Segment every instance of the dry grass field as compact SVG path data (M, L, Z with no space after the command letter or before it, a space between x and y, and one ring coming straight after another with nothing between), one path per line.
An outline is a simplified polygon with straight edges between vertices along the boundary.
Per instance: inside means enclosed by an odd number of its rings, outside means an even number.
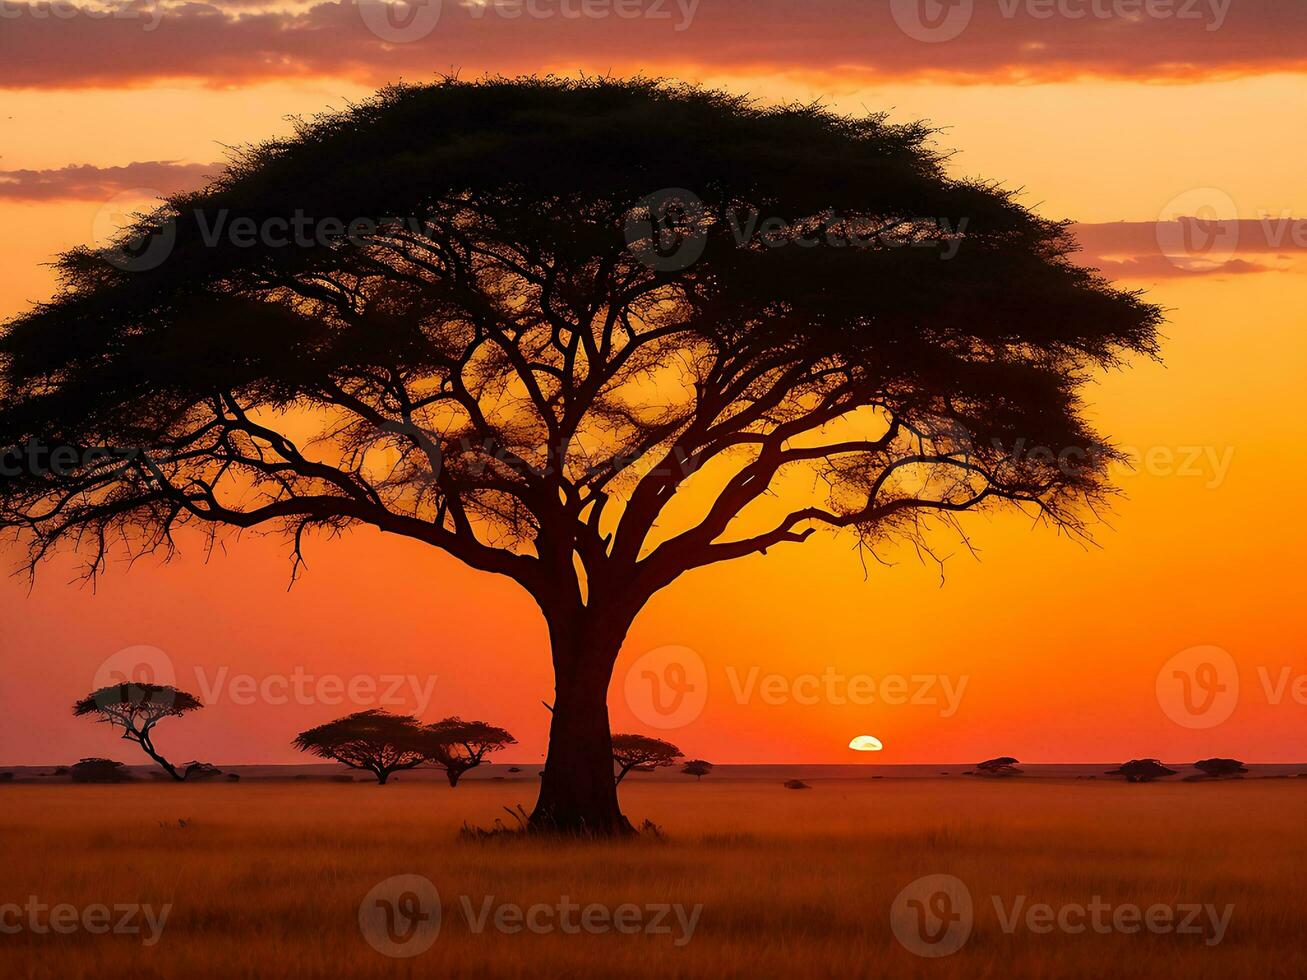
M666 839L606 844L458 840L463 820L488 825L505 805L531 803L532 781L392 784L253 781L232 784L12 785L0 789L0 903L39 903L172 905L157 943L145 946L144 935L35 932L10 908L0 940L0 975L7 977L342 976L953 976L1307 976L1307 850L1301 846L1307 782L1288 780L1136 785L1102 781L816 780L809 792L710 777L701 783L629 780L622 789L626 811L661 825ZM669 915L670 934L506 931L469 925L463 895L476 913L505 903L621 906L663 903L703 907L691 936ZM1140 905L1233 907L1220 943L1205 933L1031 930L1024 919L1009 933L1002 922L1021 895L1027 903ZM951 874L965 882L974 903L974 926L963 948L946 958L921 958L900 945L890 928L890 907L903 887L926 874ZM426 952L407 958L383 956L362 938L359 903L380 881L399 874L422 874L440 890L440 932Z

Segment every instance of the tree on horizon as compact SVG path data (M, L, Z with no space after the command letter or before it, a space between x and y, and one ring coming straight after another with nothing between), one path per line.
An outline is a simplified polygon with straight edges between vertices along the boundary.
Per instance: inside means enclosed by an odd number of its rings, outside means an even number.
M464 721L456 716L428 725L425 730L431 737L431 746L428 752L428 760L445 771L451 787L456 787L461 776L466 772L481 765L489 753L500 751L510 745L517 745L517 740L505 729L479 721Z
M0 332L0 447L39 460L0 480L0 524L26 536L31 567L63 546L80 547L93 577L112 551L172 554L182 529L277 528L287 535L298 575L306 535L364 526L416 540L520 585L542 610L556 680L548 752L531 828L604 835L630 832L614 786L606 692L630 625L653 596L693 570L800 545L819 530L846 534L873 560L898 541L933 557L928 530L976 509L1013 508L1070 535L1083 535L1109 491L1106 466L1119 455L1087 423L1078 390L1094 374L1155 353L1160 310L1069 261L1076 246L1064 223L1039 218L994 184L950 178L924 124L890 125L882 113L850 118L810 104L767 107L728 94L650 80L523 79L391 88L346 110L299 123L292 136L236 151L228 170L202 191L175 196L103 248L77 247L60 258L61 292ZM700 516L681 524L692 486ZM292 231L307 215L313 235Z
M612 738L612 747L613 762L619 767L614 780L615 785L620 783L630 771L651 772L658 768L672 766L684 755L677 746L665 740L638 734L614 734Z
M415 768L426 763L435 747L434 740L428 731L412 716L395 714L376 708L353 713L307 730L297 735L292 744L302 751L338 762L350 768L372 772L379 785L385 785L393 773Z
M195 696L172 686L126 682L102 687L74 703L73 714L77 717L96 716L96 720L124 729L121 738L133 741L175 781L183 781L205 763L191 763L180 773L156 748L153 741L154 729L158 722L169 717L179 717L204 706Z

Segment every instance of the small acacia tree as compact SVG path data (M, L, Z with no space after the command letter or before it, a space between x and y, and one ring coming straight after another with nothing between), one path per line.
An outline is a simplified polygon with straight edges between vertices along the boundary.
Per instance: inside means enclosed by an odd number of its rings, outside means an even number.
M613 761L619 767L614 782L618 785L629 771L652 771L658 768L674 765L683 754L679 748L669 742L653 737L636 734L617 734L612 737Z
M705 775L710 774L714 767L712 763L702 760L688 760L680 771L684 774L695 776L697 781L701 779Z
M974 774L990 777L1008 777L1022 774L1023 770L1017 767L1019 760L1013 757L998 757L978 763Z
M1248 770L1241 761L1233 759L1216 757L1208 759L1200 760L1194 764L1195 768L1209 778L1227 778L1247 773Z
M334 760L351 768L369 771L376 776L378 784L384 785L393 772L415 768L426 762L434 747L431 737L414 717L406 715L395 715L380 709L368 709L335 720L300 733L293 742L295 747L319 757Z
M153 740L153 731L157 723L167 717L180 717L188 712L200 709L203 705L195 696L168 685L124 683L103 687L76 702L73 707L74 717L95 716L97 720L123 729L122 738L136 742L173 780L183 781L192 767L181 773L156 750Z
M0 331L0 445L30 462L0 477L0 523L27 535L33 565L65 542L86 547L92 575L117 541L133 554L174 548L180 526L283 529L298 561L305 533L365 526L416 540L520 585L542 610L556 681L548 753L531 827L600 834L629 832L612 777L607 692L628 629L654 595L695 569L799 545L819 530L848 533L872 556L899 540L933 555L926 528L973 510L1007 506L1077 536L1106 494L1114 452L1087 422L1078 391L1093 374L1155 351L1159 310L1070 261L1077 246L1065 223L1040 218L995 185L949 177L927 126L842 116L813 105L766 107L719 92L649 81L521 79L389 88L373 99L297 127L292 136L241 151L211 187L172 199L103 248L75 248L59 260L60 292Z
M1149 782L1157 778L1174 775L1176 771L1164 766L1156 759L1136 759L1123 764L1115 770L1107 771L1106 775L1117 775L1124 776L1128 782L1134 783L1143 782Z
M100 783L115 783L131 781L132 777L123 763L103 758L94 757L82 759L71 767L69 774L73 782Z
M504 729L479 721L463 721L455 716L432 724L424 730L430 735L429 761L444 769L451 787L456 786L460 777L467 771L481 765L487 755L517 743L515 738Z

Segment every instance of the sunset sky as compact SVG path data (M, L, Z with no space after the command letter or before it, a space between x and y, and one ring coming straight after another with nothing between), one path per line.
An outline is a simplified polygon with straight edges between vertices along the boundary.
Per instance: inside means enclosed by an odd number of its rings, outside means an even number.
M631 631L609 695L613 730L657 733L712 762L970 762L1005 753L1029 762L1110 762L1144 756L1182 762L1215 755L1270 762L1307 758L1303 635L1305 522L1277 498L1303 484L1301 397L1307 349L1307 5L1291 0L919 0L547 0L424 7L399 28L377 4L223 2L46 7L4 0L0 11L0 319L51 296L53 254L110 233L122 216L164 194L201 185L233 146L289 132L289 117L341 107L387 83L490 73L641 74L689 80L770 101L818 101L848 113L888 110L893 120L929 119L956 175L997 179L1044 215L1076 221L1085 261L1169 310L1161 363L1141 362L1086 391L1095 423L1136 460L1116 475L1124 494L1088 549L1017 516L964 518L980 559L943 534L944 571L903 548L865 571L849 539L818 534L803 546L694 572L654 599ZM5 680L0 686L0 764L65 764L87 755L141 762L109 732L69 713L110 658L133 646L210 704L158 734L170 757L228 764L300 761L288 743L297 731L376 702L246 698L235 677L278 692L277 677L412 678L432 696L419 704L407 679L395 710L483 719L510 728L521 744L503 759L533 764L543 758L552 682L544 624L527 594L417 543L359 531L309 543L307 573L288 591L291 567L284 541L249 534L209 557L195 538L171 564L114 565L93 589L76 584L77 562L66 557L0 584ZM706 705L683 727L654 732L624 698L627 668L662 647L688 648L706 677ZM1204 729L1177 722L1157 681L1171 657L1200 645L1225 649L1237 665L1238 701L1226 721ZM808 674L845 677L935 677L931 704L859 704L806 698ZM1219 219L1216 246L1204 249L1181 218ZM863 756L845 747L863 732L881 738L885 751ZM768 674L786 678L782 698L759 694Z

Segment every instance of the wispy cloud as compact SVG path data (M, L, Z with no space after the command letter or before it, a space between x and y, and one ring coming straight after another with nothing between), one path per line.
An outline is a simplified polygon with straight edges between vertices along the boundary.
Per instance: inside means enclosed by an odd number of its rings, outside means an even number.
M962 81L1049 81L1086 77L1177 80L1307 70L1307 5L1297 0L925 0L447 0L421 0L413 7L390 10L379 0L263 5L247 0L207 3L136 0L128 5L61 3L57 17L46 4L1 0L0 5L0 87L141 86L162 79L196 79L224 85L298 76L348 77L371 83L400 78L425 79L442 70L532 72L546 66L561 70L682 72L686 69L783 72L864 79L939 77Z
M154 196L195 188L205 183L205 179L220 172L223 164L191 164L172 161L149 161L106 167L84 164L52 169L0 170L0 200L43 202L63 200L104 200L124 192L140 189Z

